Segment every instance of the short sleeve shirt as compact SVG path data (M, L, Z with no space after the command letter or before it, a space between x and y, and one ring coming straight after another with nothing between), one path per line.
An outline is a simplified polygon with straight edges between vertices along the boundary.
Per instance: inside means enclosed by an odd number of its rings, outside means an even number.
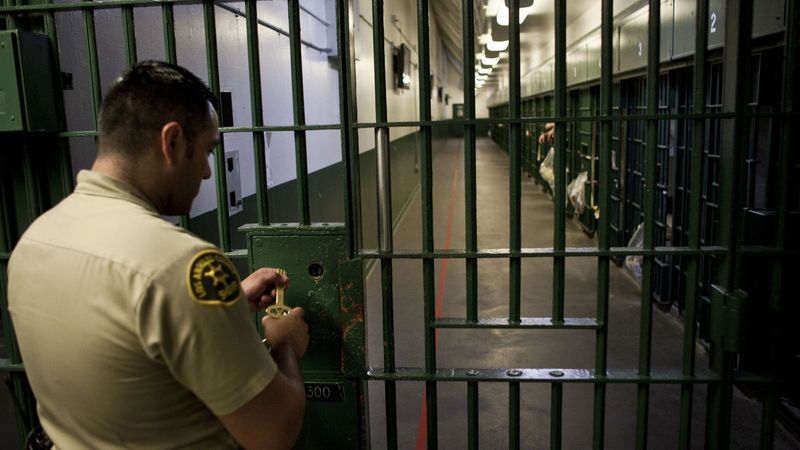
M263 348L233 265L217 248L161 218L144 195L125 182L97 172L80 172L75 192L32 224L15 247L9 265L9 306L26 370L36 396L42 425L59 448L196 448L200 449L231 448L236 445L217 417L233 412L264 390L278 371L275 363Z

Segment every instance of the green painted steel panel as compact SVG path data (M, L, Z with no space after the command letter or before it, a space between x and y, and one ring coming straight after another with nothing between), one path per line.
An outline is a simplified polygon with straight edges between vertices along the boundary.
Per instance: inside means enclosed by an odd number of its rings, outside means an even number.
M338 296L339 266L345 250L343 234L326 234L331 229L320 227L318 232L303 233L295 229L289 229L265 227L263 233L252 235L249 240L252 270L262 267L277 267L285 269L291 279L291 288L286 291L285 300L291 306L302 306L306 311L307 321L313 331L308 351L303 360L304 370L323 371L339 371L341 361L341 316ZM321 269L322 275L318 277L312 276L311 271Z
M675 0L674 15L674 33L673 58L679 58L693 54L695 46L695 16L696 0ZM709 7L708 38L708 49L722 47L724 40L725 7L723 0L709 0Z
M263 267L278 267L286 270L291 280L291 285L284 296L287 305L304 307L310 334L309 348L301 363L306 389L307 400L303 431L296 448L306 449L327 448L360 448L362 435L359 415L363 413L363 391L359 376L365 372L365 345L363 279L363 267L361 259L347 259L345 229L341 224L300 226L294 223L272 226L246 225L239 230L247 232L251 271Z
M58 126L52 65L52 55L48 37L42 34L15 30L0 32L0 131L56 131Z
M19 131L23 130L24 126L22 115L21 93L19 87L19 79L17 74L16 47L16 33L10 32L0 32L0 131Z

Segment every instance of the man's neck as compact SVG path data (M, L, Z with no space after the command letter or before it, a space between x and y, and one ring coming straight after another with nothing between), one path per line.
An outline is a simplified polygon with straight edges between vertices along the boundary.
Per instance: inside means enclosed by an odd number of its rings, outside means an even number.
M100 153L90 170L119 179L129 184L139 190L159 212L163 209L163 202L159 196L157 187L152 184L152 173L148 173L148 164L141 162L133 162L116 155Z

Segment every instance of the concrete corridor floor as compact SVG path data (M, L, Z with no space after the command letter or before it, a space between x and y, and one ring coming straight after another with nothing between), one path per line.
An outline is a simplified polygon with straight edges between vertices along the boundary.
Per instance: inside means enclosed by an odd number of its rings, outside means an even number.
M595 368L595 332L591 330L439 330L437 368ZM477 140L477 207L479 248L509 248L509 162L507 154L487 138ZM446 145L434 147L434 193L433 198L435 249L464 249L464 180L463 141L451 138ZM424 367L424 347L422 261L395 258L393 268L396 367ZM634 369L638 368L641 290L630 276L612 263L610 279L608 369ZM464 382L438 382L438 444L441 449L467 449L467 390ZM637 386L617 384L607 387L605 442L606 449L635 449ZM565 384L563 392L563 449L592 449L593 384ZM648 445L650 449L677 449L680 397L680 385L653 385L650 390ZM508 384L486 382L479 386L479 432L481 449L508 449ZM521 383L521 447L527 449L550 448L550 384ZM522 247L553 247L553 201L525 174L522 181ZM565 317L596 318L597 259L589 257L567 258L565 282ZM552 317L553 258L523 258L521 282L522 317ZM398 449L425 449L424 382L397 382ZM505 259L479 259L478 316L506 318L508 314L509 262ZM465 262L460 259L443 259L435 262L437 317L466 317ZM677 314L653 309L652 370L681 368L683 328ZM377 263L367 277L368 365L383 368L381 280ZM733 448L758 448L761 405L737 393L733 413ZM418 191L394 231L394 249L421 250L421 199ZM387 448L383 381L371 381L368 386L371 442L373 449ZM695 387L691 448L703 448L706 385ZM596 247L596 242L581 231L577 224L568 219L566 231L567 247ZM779 429L774 448L800 448L799 444ZM696 345L697 368L707 367L707 354Z

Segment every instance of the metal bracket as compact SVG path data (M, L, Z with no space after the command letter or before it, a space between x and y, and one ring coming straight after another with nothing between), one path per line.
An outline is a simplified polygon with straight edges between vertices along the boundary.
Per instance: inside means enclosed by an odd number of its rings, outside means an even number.
M746 318L749 295L744 291L740 289L730 292L717 285L712 285L712 295L714 302L718 302L721 308L721 322L719 326L721 333L722 346L725 351L732 352L738 352L742 350L746 337Z

